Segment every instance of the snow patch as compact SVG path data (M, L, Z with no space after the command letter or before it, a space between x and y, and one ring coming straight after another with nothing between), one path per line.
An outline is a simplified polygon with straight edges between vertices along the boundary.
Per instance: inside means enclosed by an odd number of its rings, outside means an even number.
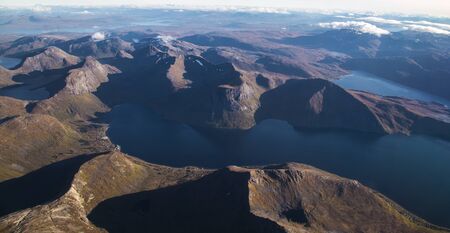
M197 60L195 60L200 66L204 66L204 65L201 61Z
M105 39L106 36L105 33L101 32L97 32L95 33L91 36L92 40L96 41L100 41Z
M167 43L171 41L175 40L175 38L171 36L167 35L159 35L156 37L165 43Z

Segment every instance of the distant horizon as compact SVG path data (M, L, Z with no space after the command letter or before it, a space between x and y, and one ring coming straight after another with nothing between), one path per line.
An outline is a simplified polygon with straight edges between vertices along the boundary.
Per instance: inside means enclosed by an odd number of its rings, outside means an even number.
M221 0L213 0L207 3L197 0L191 0L187 1L179 0L170 0L163 4L157 3L151 0L141 1L131 1L123 2L119 0L101 0L94 3L86 0L82 0L75 3L73 1L61 3L63 1L47 0L40 1L30 0L4 0L0 5L1 7L16 8L51 7L119 7L121 6L143 8L167 8L193 10L200 9L205 10L234 11L249 11L273 13L286 13L298 11L303 11L323 13L364 13L387 14L398 13L402 15L412 15L450 18L450 1L442 0L430 0L426 1L418 0L412 1L400 0L394 3L388 0L383 0L377 1L377 4L369 1L347 0L336 1L324 0L317 0L312 3L307 0L283 0L275 2L270 0L257 1L255 0L247 1L244 3L234 0L225 1ZM52 10L43 8L42 13L46 10Z

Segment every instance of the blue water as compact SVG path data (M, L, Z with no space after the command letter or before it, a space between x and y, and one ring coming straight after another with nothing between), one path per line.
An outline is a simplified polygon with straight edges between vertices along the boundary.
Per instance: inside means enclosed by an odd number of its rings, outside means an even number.
M0 65L4 67L9 69L13 68L21 62L21 59L13 58L11 58L0 56Z
M341 79L334 81L337 84L344 88L365 91L385 96L395 96L402 97L419 100L427 102L434 102L442 104L450 107L450 101L440 97L412 88L384 79L368 73L357 71L352 71L351 74L341 77Z
M229 165L258 165L291 162L306 163L339 175L357 180L381 192L415 214L433 223L450 227L450 142L426 136L407 136L397 135L379 136L361 133L336 131L299 131L282 121L266 120L248 131L230 130L209 130L195 128L163 119L149 109L135 105L122 105L116 107L104 118L110 122L110 127L107 133L113 143L120 145L123 151L153 163L175 166L183 166L192 165L206 167L223 167Z

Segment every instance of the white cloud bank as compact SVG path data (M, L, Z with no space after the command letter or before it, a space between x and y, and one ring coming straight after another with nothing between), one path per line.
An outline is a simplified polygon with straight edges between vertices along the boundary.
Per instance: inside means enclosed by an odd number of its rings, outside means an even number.
M327 28L340 29L351 29L359 31L365 33L369 33L374 34L379 36L384 35L389 33L388 31L378 27L372 24L383 24L395 26L402 30L406 30L422 32L444 35L450 35L450 24L432 22L423 20L419 21L412 21L392 19L384 18L377 16L360 17L342 16L335 16L341 18L350 18L354 21L339 22L323 23L319 24L319 26Z
M52 10L52 8L48 6L38 5L36 5L31 8L31 9L33 12L40 13L50 13Z
M404 21L389 19L378 17L364 17L362 18L357 18L360 20L367 21L375 23L395 25L400 27L404 30L416 31L420 32L424 32L436 34L446 35L450 35L450 24L432 22L428 21Z
M341 29L350 29L363 33L367 33L379 36L390 34L390 32L374 25L366 22L358 21L348 21L344 22L337 22L323 23L319 23L319 26L324 28Z
M87 10L82 10L84 11L73 12L76 14L86 15L93 14L92 12Z
M370 22L383 24L398 25L402 25L402 22L398 20L388 19L383 18L379 17L375 17L371 16L373 17L362 17L357 19L359 20L366 21Z
M445 30L438 28L430 26L419 25L413 24L408 24L410 25L406 25L402 28L405 30L409 30L414 31L431 33L435 34L450 35L450 31Z
M439 28L446 30L450 30L450 24L441 23L437 23L428 21L404 21L404 23L411 24L423 25L436 27Z

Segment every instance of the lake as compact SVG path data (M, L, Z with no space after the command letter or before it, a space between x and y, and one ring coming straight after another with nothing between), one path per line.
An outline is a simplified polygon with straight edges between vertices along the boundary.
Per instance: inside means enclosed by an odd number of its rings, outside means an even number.
M16 58L12 58L0 56L0 65L8 69L14 68L17 65L21 62L21 59Z
M283 121L267 120L247 131L233 130L212 130L194 128L187 125L162 119L159 115L146 108L135 105L119 105L104 117L111 124L107 133L113 143L120 145L123 151L150 162L173 166L184 166L191 165L204 167L217 168L229 165L258 165L291 162L305 163L345 177L355 179L381 192L415 214L435 224L450 227L450 142L430 137L417 135L413 136L392 135L384 136L352 132L332 131L303 131L295 129Z
M395 96L408 98L413 99L421 100L427 102L434 102L442 104L450 107L450 101L440 97L397 83L384 79L368 73L357 71L353 71L349 74L342 77L338 80L333 81L340 86L347 89L351 89L365 91L385 96Z

